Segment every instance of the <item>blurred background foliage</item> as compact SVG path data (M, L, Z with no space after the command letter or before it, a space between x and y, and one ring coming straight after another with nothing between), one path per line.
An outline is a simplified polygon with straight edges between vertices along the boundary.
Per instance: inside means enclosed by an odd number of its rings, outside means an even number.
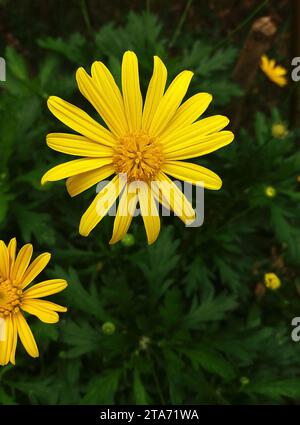
M199 164L207 165L223 178L223 188L218 192L205 191L205 224L199 228L187 228L175 217L163 217L163 230L156 244L148 248L142 223L135 218L129 234L119 245L110 247L108 243L112 227L112 218L108 216L87 240L78 234L78 221L95 193L95 188L74 199L69 199L63 182L40 187L40 177L51 166L66 160L65 155L52 152L46 147L45 136L48 132L66 130L46 109L46 100L49 95L61 96L95 115L91 107L79 96L74 77L76 67L83 66L88 70L94 60L104 60L119 81L121 56L126 49L133 49L139 57L141 82L144 91L151 75L153 55L157 54L166 62L170 78L187 67L195 72L189 92L208 91L215 96L207 114L230 114L230 106L240 101L244 92L230 79L243 42L254 19L265 14L272 14L280 23L280 30L270 53L284 65L288 66L285 47L290 35L288 2L235 1L113 1L51 1L45 2L15 1L12 8L10 1L1 1L0 21L1 47L7 63L7 81L0 84L0 220L1 240L17 236L19 243L32 241L36 252L50 251L54 256L45 277L66 277L70 286L57 299L70 309L58 325L45 325L29 318L42 355L36 360L28 358L19 345L16 366L3 367L0 372L0 403L8 404L199 403L229 404L272 403L300 403L300 345L291 340L291 320L300 313L299 246L299 193L300 158L296 143L300 132L290 127L280 138L274 131L274 124L283 123L288 127L290 88L279 89L259 73L234 143L223 150L198 160ZM277 291L268 290L262 283L266 272L275 272L283 283ZM267 196L266 187L275 188L275 197Z

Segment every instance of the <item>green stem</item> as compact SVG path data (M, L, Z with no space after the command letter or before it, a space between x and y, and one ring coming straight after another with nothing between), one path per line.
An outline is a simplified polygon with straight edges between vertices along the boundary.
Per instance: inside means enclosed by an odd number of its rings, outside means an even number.
M152 358L151 358L149 350L146 351L148 359L149 363L150 362L153 375L154 380L158 394L161 404L164 405L166 404L165 401L161 387L157 374L155 370L155 366L154 366Z
M178 36L179 36L183 25L187 16L188 12L193 0L188 0L186 6L182 15L175 30L172 38L170 42L168 47L170 48L174 46L174 45L177 40Z
M151 6L151 0L146 0L146 10L149 15L151 9L150 4Z
M87 29L90 34L93 34L93 30L90 19L87 7L86 1L84 0L79 0L80 4L80 6L83 16L84 21L86 25Z
M269 0L265 0L248 16L238 25L235 29L228 33L228 35L214 47L214 50L217 49L224 44L235 34L239 31L251 21L264 7L268 4Z

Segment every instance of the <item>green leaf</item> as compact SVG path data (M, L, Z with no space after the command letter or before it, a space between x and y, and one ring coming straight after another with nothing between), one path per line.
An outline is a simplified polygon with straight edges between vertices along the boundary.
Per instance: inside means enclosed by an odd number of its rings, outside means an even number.
M236 375L234 367L220 354L215 351L202 347L203 348L191 349L181 349L180 351L189 358L193 366L196 370L199 366L208 372L218 375L226 380L232 380Z
M52 223L52 219L50 215L46 213L39 213L25 209L20 207L18 211L17 220L19 224L21 231L22 237L24 241L31 241L34 235L41 244L44 243L51 246L55 245L56 237L54 232Z
M99 348L100 339L101 337L100 332L96 332L96 331L89 323L82 320L78 324L68 319L62 330L64 339L70 347L67 352L63 354L63 357L72 358L78 357L96 350Z
M93 404L115 404L115 394L116 394L121 376L121 369L115 369L113 370L106 370L101 376L94 379L92 381L88 387L87 393L84 396L80 402L80 404L86 405Z
M68 269L68 273L58 266L54 270L53 275L63 277L67 280L69 284L68 289L65 296L66 296L69 304L81 311L93 316L99 320L104 321L107 319L107 315L104 311L100 299L99 295L95 287L89 292L82 284L76 271L71 267Z
M134 373L133 391L136 404L140 405L144 405L148 404L148 396L145 388L143 383L142 382L139 371L136 367Z
M270 400L274 402L279 401L284 397L295 399L300 399L300 384L299 379L295 378L286 378L284 379L271 379L267 381L263 380L250 383L244 390L248 393L254 393L259 395L262 402L264 401L261 397L265 397L267 399L265 401Z
M9 70L14 76L20 80L24 81L29 79L29 77L26 63L22 56L13 48L11 47L7 47L5 53L5 55L7 62ZM9 74L8 72L7 78L9 78Z
M194 329L198 328L199 324L210 321L216 321L223 320L227 312L234 310L236 308L237 304L236 298L233 296L224 294L220 294L213 298L208 298L203 301L200 305L194 301L189 313L185 317L182 323L182 326L187 328Z
M139 266L152 290L157 293L158 297L162 295L168 288L172 282L169 277L172 270L176 267L179 257L177 254L177 249L179 244L179 240L173 240L171 227L167 227L162 231L158 240L154 245L148 247L147 256L139 254L134 255L130 258Z

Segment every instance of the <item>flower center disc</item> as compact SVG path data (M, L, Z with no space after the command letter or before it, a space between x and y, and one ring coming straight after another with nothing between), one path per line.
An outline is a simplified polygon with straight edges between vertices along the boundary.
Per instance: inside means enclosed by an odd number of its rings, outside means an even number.
M19 306L21 303L22 290L15 284L13 284L11 280L7 279L5 280L0 277L0 317L4 317L9 315L12 313L17 313L19 310Z
M113 157L114 166L117 173L126 173L128 182L137 180L148 181L153 180L160 169L163 159L163 155L161 146L155 139L150 137L147 133L139 132L140 133L130 134L120 138Z

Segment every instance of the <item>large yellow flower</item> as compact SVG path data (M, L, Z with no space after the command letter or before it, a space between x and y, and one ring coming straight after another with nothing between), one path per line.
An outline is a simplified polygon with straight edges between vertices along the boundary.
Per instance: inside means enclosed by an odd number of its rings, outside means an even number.
M80 91L94 107L106 124L107 128L101 125L80 109L73 105L57 97L51 96L48 100L48 108L62 122L81 135L54 133L47 135L47 143L50 148L64 153L84 157L57 166L46 172L42 179L42 183L67 178L67 190L71 196L75 196L110 176L115 175L113 179L100 191L81 219L79 232L86 237L106 214L120 194L120 200L114 224L113 234L110 243L115 243L124 237L129 227L138 203L142 214L149 244L153 243L159 234L160 224L156 201L168 207L186 223L195 219L195 213L189 201L168 176L212 189L219 189L222 183L220 178L213 172L199 165L184 161L188 159L207 154L230 143L234 137L230 131L220 131L230 122L226 117L217 115L197 121L207 108L212 99L212 95L205 93L198 93L182 103L188 89L193 73L185 70L174 79L166 90L167 71L162 61L155 55L153 73L146 95L144 105L140 88L137 56L132 51L126 51L123 57L122 66L122 95L107 67L101 62L93 62L90 77L82 67L77 70L76 77ZM168 191L172 196L165 196ZM137 181L143 183L134 185Z
M286 73L287 75L287 70L283 67L279 65L276 65L276 63L274 59L270 59L265 55L264 54L261 58L261 62L260 66L262 70L267 76L270 80L276 84L281 87L285 86L287 84Z
M31 244L24 245L16 256L16 239L14 238L9 242L8 247L1 239L0 244L0 365L5 365L9 362L15 365L15 355L18 336L30 356L34 357L38 357L39 353L34 337L28 324L23 314L23 311L36 316L42 321L46 323L56 323L59 319L57 312L67 312L66 308L48 301L39 299L59 292L67 287L67 281L60 279L54 279L41 282L26 289L48 264L51 256L49 253L43 253L30 263L32 255L33 249Z

